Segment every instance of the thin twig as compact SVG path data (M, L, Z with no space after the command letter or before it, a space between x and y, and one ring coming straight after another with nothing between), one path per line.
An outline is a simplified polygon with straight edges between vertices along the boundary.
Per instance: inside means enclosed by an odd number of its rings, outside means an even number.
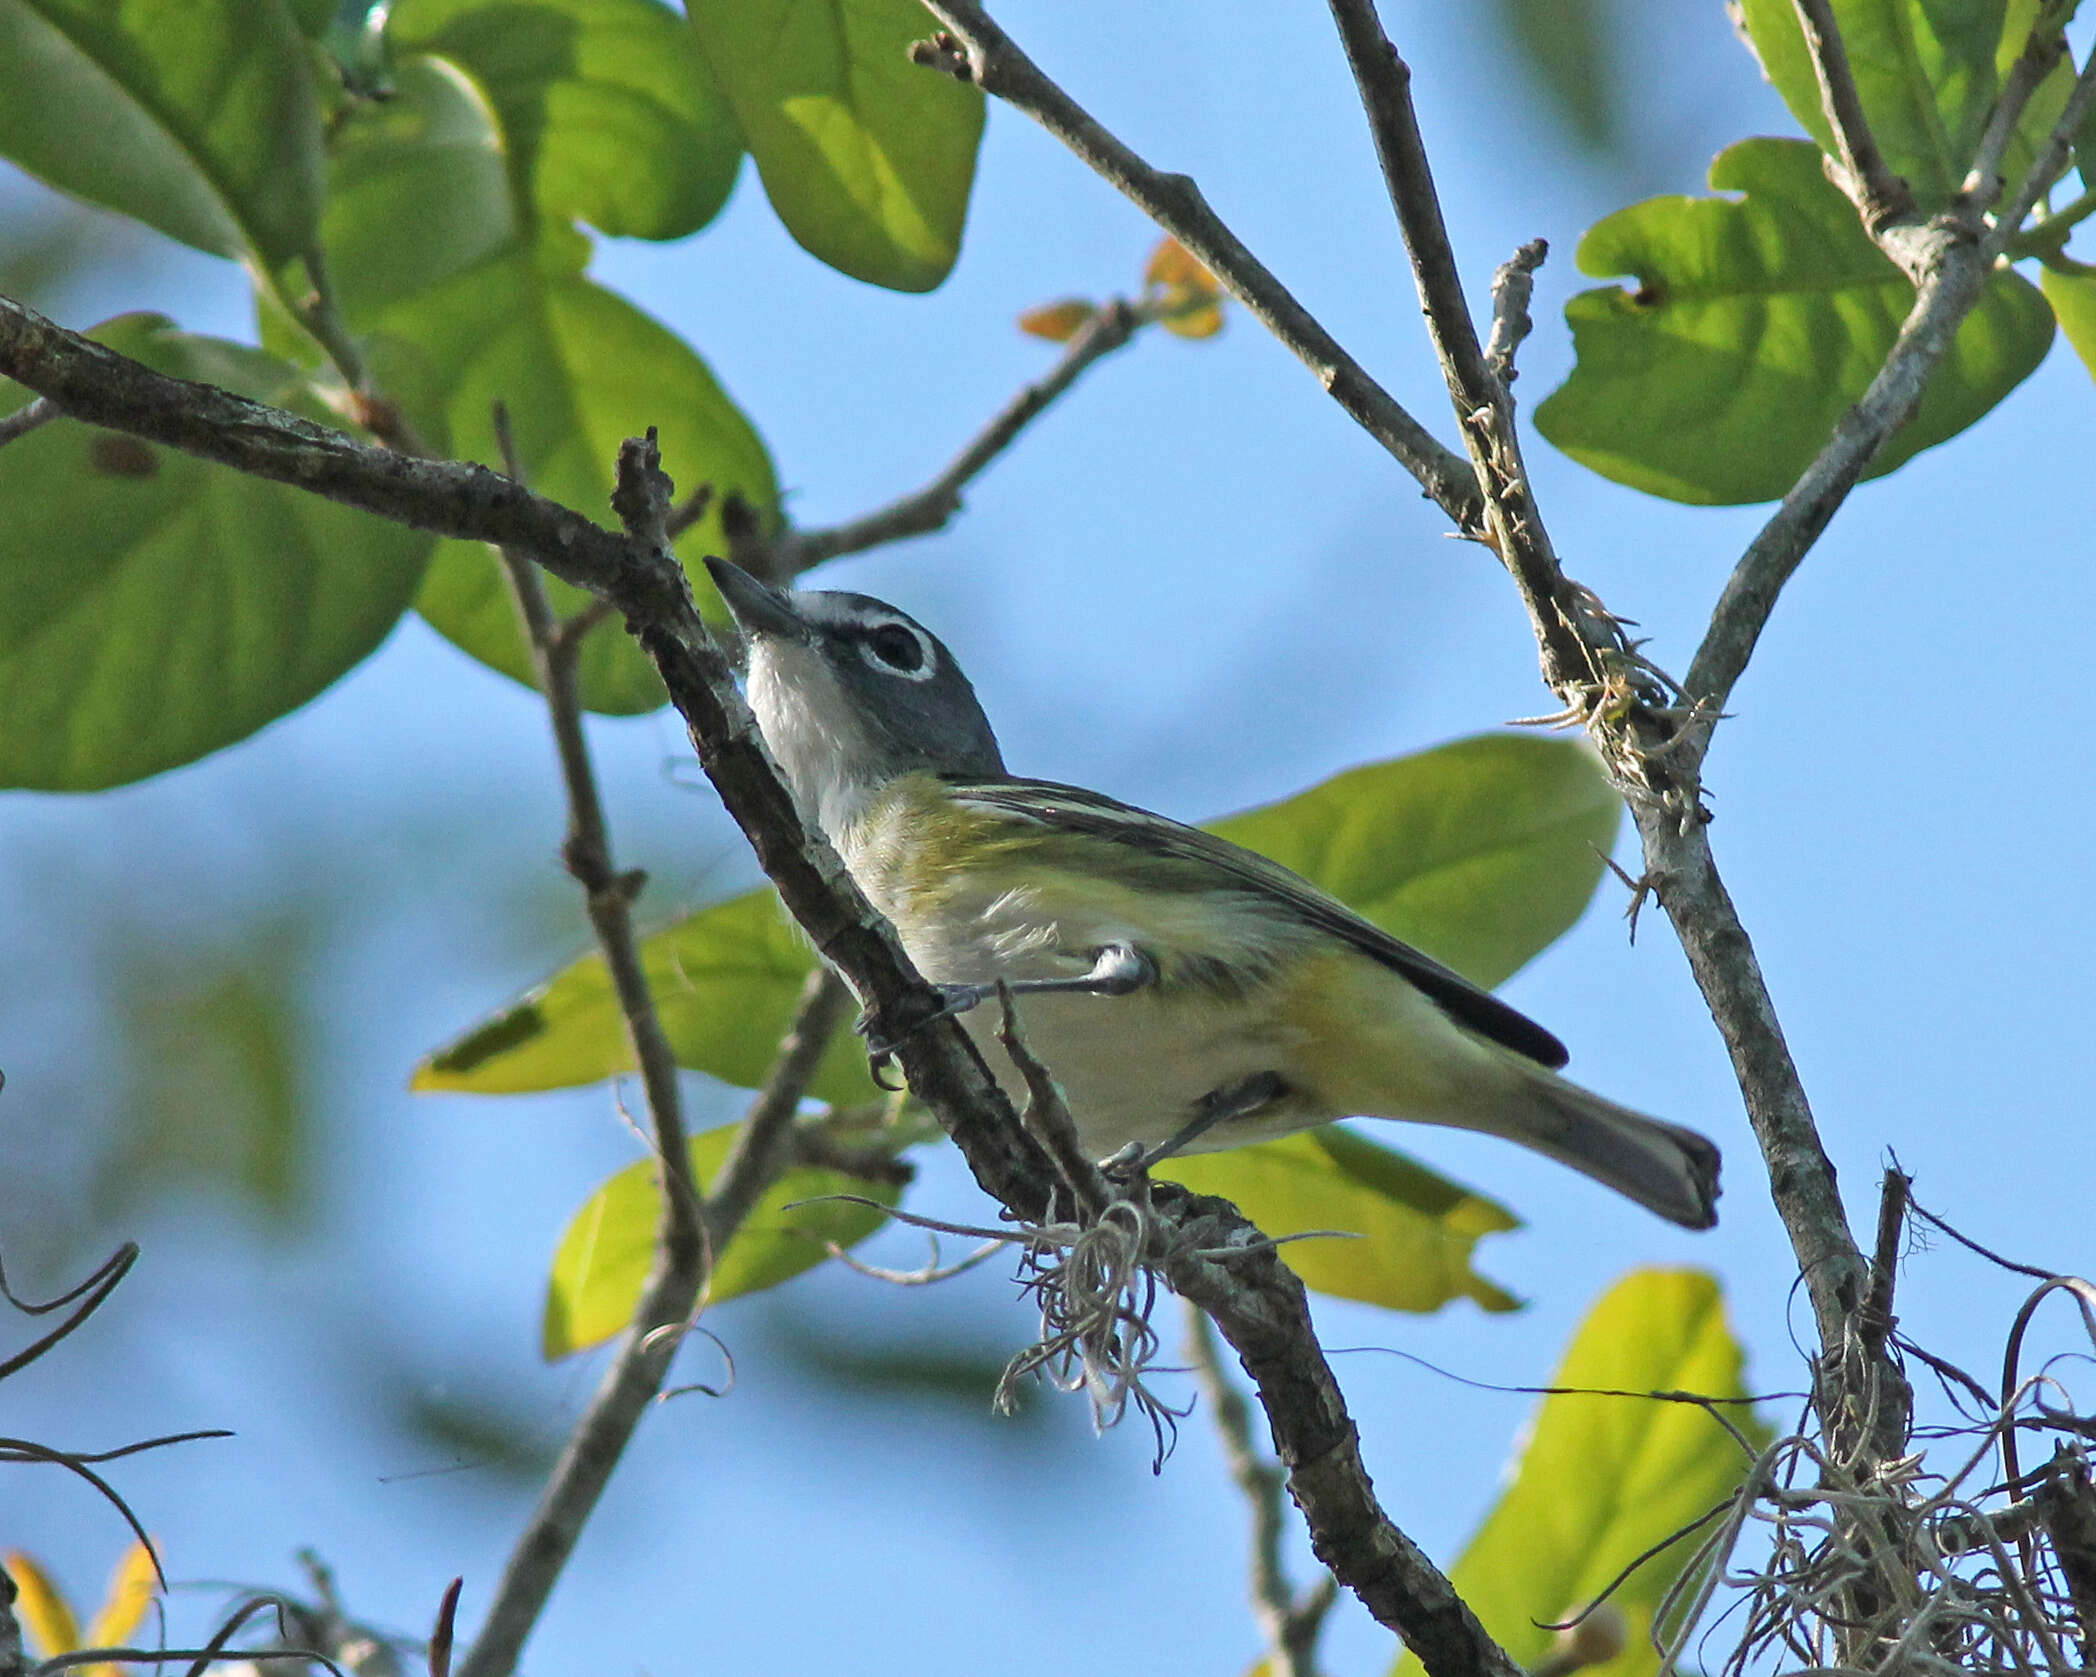
M1614 639L1609 626L1579 607L1579 593L1568 588L1530 489L1505 384L1489 368L1464 294L1410 93L1411 71L1383 31L1373 0L1330 0L1330 8L1357 87L1391 202L1400 226L1428 327L1484 503L1483 531L1514 578L1536 636L1546 684L1571 703L1598 680L1597 643L1582 630L1597 631L1602 646Z
M1211 1410L1231 1474L1250 1508L1252 1526L1251 1593L1254 1610L1267 1641L1266 1665L1273 1677L1316 1677L1315 1642L1330 1600L1330 1574L1325 1574L1317 1588L1299 1598L1287 1578L1281 1554L1285 1481L1280 1469L1259 1453L1252 1439L1248 1405L1224 1369L1209 1320L1201 1309L1186 1307L1188 1359Z
M935 478L918 490L858 519L826 528L790 531L772 541L766 575L779 584L826 560L943 528L961 507L963 489L1014 441L1026 426L1075 383L1092 364L1127 345L1144 318L1127 300L1115 299L1096 309L1045 376L1023 388Z
M1889 169L1869 125L1830 0L1793 0L1820 89L1823 112L1836 140L1845 187L1874 238L1887 224L1913 216L1916 206L1908 183Z
M1515 359L1519 346L1533 330L1529 309L1535 274L1548 255L1548 242L1539 238L1524 243L1509 260L1496 269L1492 289L1492 322L1485 351L1486 368L1504 390L1509 390L1516 376Z
M925 0L951 36L926 43L920 61L963 77L1036 121L1170 233L1269 331L1307 366L1332 398L1409 471L1462 530L1477 529L1479 509L1472 473L1358 364L1213 212L1191 177L1156 170L1088 114L1035 64L973 0Z
M587 912L612 981L629 1047L640 1073L662 1193L655 1256L626 1337L570 1439L509 1561L479 1633L457 1666L461 1677L502 1677L512 1669L594 1506L647 1406L663 1384L683 1326L694 1311L707 1270L708 1247L687 1149L674 1053L663 1030L643 968L630 908L645 876L617 871L584 729L576 662L581 639L561 635L536 564L511 546L498 548L519 610L554 734L568 809L562 860L584 890ZM512 481L522 477L504 412L498 404L494 421Z
M64 409L47 397L37 397L0 420L0 448L62 416Z

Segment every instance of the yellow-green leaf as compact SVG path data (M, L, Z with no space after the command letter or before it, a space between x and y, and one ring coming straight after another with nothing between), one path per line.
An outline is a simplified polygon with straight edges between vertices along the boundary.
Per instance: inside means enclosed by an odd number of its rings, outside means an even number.
M761 1083L793 1016L800 993L815 957L768 887L715 904L644 940L643 963L663 1026L680 1064L748 1089ZM634 1069L615 995L601 956L591 954L425 1060L412 1077L412 1088L426 1092L515 1093L596 1082ZM864 1045L849 1032L838 1032L809 1087L811 1096L838 1104L867 1099L877 1094L868 1074Z
M5 1557L6 1569L17 1585L16 1614L45 1659L73 1652L81 1647L79 1621L65 1596L45 1570L26 1553L11 1550Z
M104 1599L86 1633L85 1646L92 1648L114 1647L131 1643L159 1589L159 1577L151 1554L143 1543L134 1540L115 1569Z
M936 25L917 0L691 0L690 22L738 118L772 205L794 239L819 259L860 280L902 291L929 291L946 277L958 255L984 117L981 91L909 62L909 47Z
M2092 376L2096 378L2096 274L2069 274L2046 269L2041 274L2041 286L2063 333Z
M1282 1249L1282 1258L1312 1290L1401 1310L1426 1313L1465 1296L1490 1312L1516 1309L1520 1301L1470 1268L1474 1247L1480 1236L1519 1227L1519 1220L1502 1206L1444 1179L1402 1155L1335 1125L1222 1153L1176 1158L1158 1167L1157 1174L1233 1201L1265 1233L1276 1238L1319 1229L1360 1237L1292 1241Z
M1583 1389L1542 1399L1509 1487L1451 1571L1450 1581L1518 1666L1532 1667L1550 1646L1548 1623L1561 1622L1585 1607L1639 1555L1702 1516L1734 1490L1750 1464L1739 1446L1707 1411L1693 1404L1600 1392L1689 1392L1715 1398L1743 1397L1743 1353L1730 1331L1717 1281L1699 1271L1651 1269L1633 1272L1604 1295L1581 1324L1550 1385ZM1647 1634L1657 1606L1694 1551L1694 1540L1668 1549L1639 1567L1610 1598L1629 1619L1631 1633L1621 1655L1591 1670L1599 1677L1649 1677L1658 1664ZM1746 1405L1725 1411L1753 1439L1761 1430ZM1408 1655L1396 1667L1397 1677L1418 1677L1419 1665Z
M1619 826L1621 806L1590 749L1571 739L1500 733L1469 737L1402 758L1349 770L1282 802L1208 824L1210 831L1289 866L1368 919L1485 986L1500 984L1577 921L1590 900Z
M610 1178L579 1210L563 1234L550 1275L543 1321L543 1353L549 1361L612 1338L629 1324L654 1253L660 1197L653 1161L642 1159ZM712 1304L773 1287L826 1260L826 1242L849 1248L875 1231L887 1219L873 1207L835 1201L827 1196L851 1195L893 1206L901 1192L894 1184L872 1183L836 1170L803 1166L786 1171L751 1210L726 1250L715 1255L705 1295ZM709 1186L741 1127L729 1124L690 1139L692 1173L701 1186Z

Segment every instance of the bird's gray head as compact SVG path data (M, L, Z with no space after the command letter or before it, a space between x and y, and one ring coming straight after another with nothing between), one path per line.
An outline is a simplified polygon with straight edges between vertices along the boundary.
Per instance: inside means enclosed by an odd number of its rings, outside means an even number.
M828 833L838 834L877 789L910 772L1001 775L1002 755L971 685L944 644L901 610L871 597L849 592L783 592L722 560L705 561L746 642L749 701L768 744L801 803Z

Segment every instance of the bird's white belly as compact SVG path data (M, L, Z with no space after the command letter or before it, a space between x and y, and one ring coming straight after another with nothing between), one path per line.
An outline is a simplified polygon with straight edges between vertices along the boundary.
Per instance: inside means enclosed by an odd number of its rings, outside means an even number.
M1064 1095L1084 1151L1093 1158L1107 1158L1132 1141L1151 1147L1172 1137L1195 1116L1203 1097L1288 1063L1290 1046L1250 1002L1182 990L1170 993L1140 992L1125 996L1041 995L1018 998L1018 1013L1026 1046L1050 1071ZM997 1035L1003 1014L994 998L964 1015L964 1024L1016 1106L1025 1100L1024 1084ZM1232 1126L1195 1139L1188 1151L1238 1145L1253 1137ZM1319 1121L1319 1115L1302 1113L1275 1127L1277 1134Z

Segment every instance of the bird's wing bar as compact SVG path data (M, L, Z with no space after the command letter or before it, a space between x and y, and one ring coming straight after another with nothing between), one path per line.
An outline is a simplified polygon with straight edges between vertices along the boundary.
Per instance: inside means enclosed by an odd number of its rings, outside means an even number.
M1231 842L1092 791L1045 781L948 777L952 792L961 800L1071 832L1108 838L1157 856L1176 858L1220 871L1240 885L1283 901L1292 911L1400 973L1460 1025L1553 1070L1565 1066L1570 1054L1554 1035L1483 988L1370 923L1283 866Z

